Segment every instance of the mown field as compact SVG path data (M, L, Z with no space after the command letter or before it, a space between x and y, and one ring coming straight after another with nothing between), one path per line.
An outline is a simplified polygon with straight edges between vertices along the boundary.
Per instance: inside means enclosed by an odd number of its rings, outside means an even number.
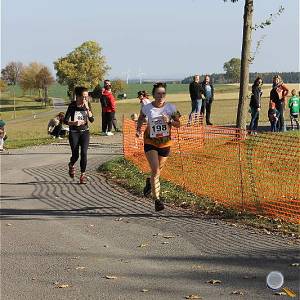
M39 102L33 100L38 96L32 93L22 97L22 91L16 86L16 119L14 120L13 102L11 93L2 93L0 98L1 112L1 118L7 122L6 129L9 137L6 143L6 147L11 148L19 147L32 144L45 143L49 142L46 130L49 119L55 116L58 110L55 111L51 108L43 108ZM211 119L214 124L219 125L226 125L235 124L236 114L238 99L238 85L215 85L216 94L212 109ZM117 112L116 116L121 128L123 116L128 119L132 113L138 113L140 108L138 100L136 97L137 91L145 89L151 93L152 84L129 84L128 89L128 96L132 95L132 99L118 100L117 105ZM169 84L167 98L170 102L175 104L178 110L184 115L190 114L191 106L188 91L188 85L182 84ZM267 111L268 109L268 95L272 85L265 85L260 122L268 125ZM95 117L95 121L91 126L91 132L95 134L99 133L101 121L100 114L101 109L98 103L92 103L93 110ZM49 97L66 98L66 87L54 84L49 91ZM290 89L295 88L299 91L299 84L288 85ZM249 123L251 114L247 114L247 122ZM286 113L286 118L288 122L288 113Z

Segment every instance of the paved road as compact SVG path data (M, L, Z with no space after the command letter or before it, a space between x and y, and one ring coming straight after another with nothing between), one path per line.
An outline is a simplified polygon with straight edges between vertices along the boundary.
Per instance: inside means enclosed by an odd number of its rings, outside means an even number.
M54 145L15 150L0 156L2 168L1 187L2 202L1 239L1 299L16 300L21 299L183 299L185 295L198 294L204 299L282 299L265 287L265 278L268 272L279 269L285 276L285 286L297 290L299 269L289 265L299 261L299 246L292 239L264 234L253 229L231 226L221 221L192 216L185 212L168 207L164 213L154 213L152 204L149 200L135 197L123 189L109 182L95 171L98 165L120 153L121 148L118 137L109 138L105 137L94 140L89 152L89 183L84 187L68 178L66 171L66 164L70 151L68 145ZM212 279L221 280L221 284L212 285L205 282ZM244 295L232 295L233 291L241 291ZM106 275L118 277L114 279L105 279ZM70 286L65 288L58 288L62 283Z

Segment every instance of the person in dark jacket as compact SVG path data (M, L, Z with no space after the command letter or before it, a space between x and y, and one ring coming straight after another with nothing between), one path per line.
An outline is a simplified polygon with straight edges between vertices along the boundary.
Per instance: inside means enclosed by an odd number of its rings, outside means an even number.
M258 77L257 77L254 82L252 86L252 93L250 101L251 117L251 121L249 127L249 129L252 134L256 134L257 128L258 128L259 114L261 109L261 105L262 87L263 82L262 78Z
M282 132L286 130L285 128L284 119L284 112L285 104L289 91L287 87L283 82L280 76L276 74L273 78L273 85L272 89L270 93L270 101L275 103L276 110L277 110L279 114L278 119L279 117L277 124L278 130Z
M88 90L84 87L75 87L75 93L76 101L72 101L69 105L66 113L64 119L64 123L69 126L69 141L72 153L69 164L68 163L69 171L69 176L74 179L75 173L75 164L79 157L79 148L81 148L80 159L80 171L81 169L80 181L81 185L86 183L86 178L85 174L87 163L87 154L89 143L89 138L90 138L88 122L93 122L94 118L91 110L91 106L88 100Z
M201 112L202 102L205 97L202 85L200 81L200 76L198 75L194 75L193 82L190 83L189 87L190 99L191 97L192 110L190 115L190 119L193 113L199 114Z
M203 88L205 98L204 98L202 103L201 112L206 118L206 124L209 125L213 125L210 120L211 110L212 103L214 99L214 88L211 82L210 76L208 75L206 75L204 80L202 83L202 90ZM205 113L206 111L206 115Z

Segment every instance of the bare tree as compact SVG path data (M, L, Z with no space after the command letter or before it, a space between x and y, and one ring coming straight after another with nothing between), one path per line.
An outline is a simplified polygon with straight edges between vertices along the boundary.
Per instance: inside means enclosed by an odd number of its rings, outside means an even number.
M7 64L6 67L1 70L1 78L9 85L16 85L19 81L21 72L23 68L23 64L20 62L11 62Z

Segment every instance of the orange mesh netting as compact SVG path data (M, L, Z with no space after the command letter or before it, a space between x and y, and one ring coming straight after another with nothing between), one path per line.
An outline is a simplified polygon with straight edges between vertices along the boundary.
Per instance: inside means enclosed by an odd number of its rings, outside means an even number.
M172 138L174 143L171 149L171 154L162 172L162 177L200 196L205 196L232 208L257 214L279 218L296 223L300 222L299 169L300 156L299 143L299 138L275 133L260 133L254 136L248 135L240 129L217 126L204 126L201 118L194 120L190 124L187 117L182 117L180 129L172 128ZM143 151L143 138L135 138L136 124L133 120L124 120L123 128L124 134L124 156L145 172L149 172L149 167Z

